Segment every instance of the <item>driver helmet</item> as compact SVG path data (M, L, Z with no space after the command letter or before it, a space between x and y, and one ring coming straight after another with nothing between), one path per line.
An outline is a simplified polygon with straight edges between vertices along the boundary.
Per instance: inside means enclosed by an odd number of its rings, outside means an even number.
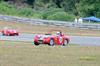
M57 32L57 35L60 35L60 32Z

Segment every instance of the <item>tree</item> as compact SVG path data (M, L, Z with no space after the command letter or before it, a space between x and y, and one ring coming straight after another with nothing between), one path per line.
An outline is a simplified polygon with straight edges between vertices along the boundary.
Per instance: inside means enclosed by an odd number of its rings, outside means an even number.
M27 0L27 4L31 6L33 7L31 8L34 8L35 0Z
M80 15L87 16L95 16L100 17L100 15L97 14L100 14L100 0L81 0L79 4L78 5L79 9L78 10L80 11Z
M62 0L53 0L53 1L57 6L58 8L62 8L61 3L64 1Z

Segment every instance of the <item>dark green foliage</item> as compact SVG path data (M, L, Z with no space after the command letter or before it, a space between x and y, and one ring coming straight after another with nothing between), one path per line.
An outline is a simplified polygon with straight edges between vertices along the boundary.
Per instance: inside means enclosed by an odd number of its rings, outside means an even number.
M30 8L25 7L27 8L21 8L17 9L15 6L8 4L4 2L3 2L1 3L0 4L0 14L14 15L19 16L25 17L38 18L42 18L42 17L41 13L34 11Z
M65 21L69 21L70 19L70 21L74 20L73 16L74 18L74 15L69 14L65 12L57 12L53 14L48 16L47 19L52 20L58 20Z
M0 0L0 12L1 14L14 15L27 17L47 19L60 20L69 21L73 20L74 17L75 19L75 16L87 17L88 16L95 16L100 18L100 0ZM10 4L6 4L10 2L11 2L12 4L12 5ZM24 7L17 6L20 4L22 6ZM6 2L1 2L4 1Z
M26 1L28 5L29 4L31 6L33 7L31 8L34 8L35 0L28 0Z
M47 17L56 13L57 12L64 12L63 9L57 8L51 8L47 9L43 11L43 16L42 14L43 18L43 19L47 19Z

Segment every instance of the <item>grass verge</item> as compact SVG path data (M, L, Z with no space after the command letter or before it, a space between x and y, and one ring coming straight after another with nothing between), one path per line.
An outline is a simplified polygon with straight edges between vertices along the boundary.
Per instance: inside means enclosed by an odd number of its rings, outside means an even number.
M1 47L0 48L0 66L99 66L100 62L100 51L99 53L100 47L96 46L83 46L73 45L69 45L64 47L60 46L56 46L52 47L47 45L33 46L31 42L16 42L4 41L0 41L0 46L3 46L3 47ZM7 46L9 47L4 47L4 46ZM13 46L18 46L16 47Z
M85 36L99 36L100 38L100 30L94 30L84 29L72 28L66 27L52 26L46 26L36 25L32 25L23 23L19 23L11 22L0 21L0 30L1 30L5 27L11 27L19 30L19 32L24 33L47 33L51 30L61 30L67 35L72 35Z

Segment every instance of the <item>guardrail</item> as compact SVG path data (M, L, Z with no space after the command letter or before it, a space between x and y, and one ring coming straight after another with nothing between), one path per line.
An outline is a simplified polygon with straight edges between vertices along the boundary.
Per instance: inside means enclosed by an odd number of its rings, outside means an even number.
M100 30L100 24L96 24L82 23L76 23L72 22L60 21L44 20L38 19L27 18L19 17L5 15L0 15L0 20L8 21L11 22L9 21L13 22L11 21L16 22L28 23L34 25L49 25L60 26L71 27L85 29L89 29L96 30Z

